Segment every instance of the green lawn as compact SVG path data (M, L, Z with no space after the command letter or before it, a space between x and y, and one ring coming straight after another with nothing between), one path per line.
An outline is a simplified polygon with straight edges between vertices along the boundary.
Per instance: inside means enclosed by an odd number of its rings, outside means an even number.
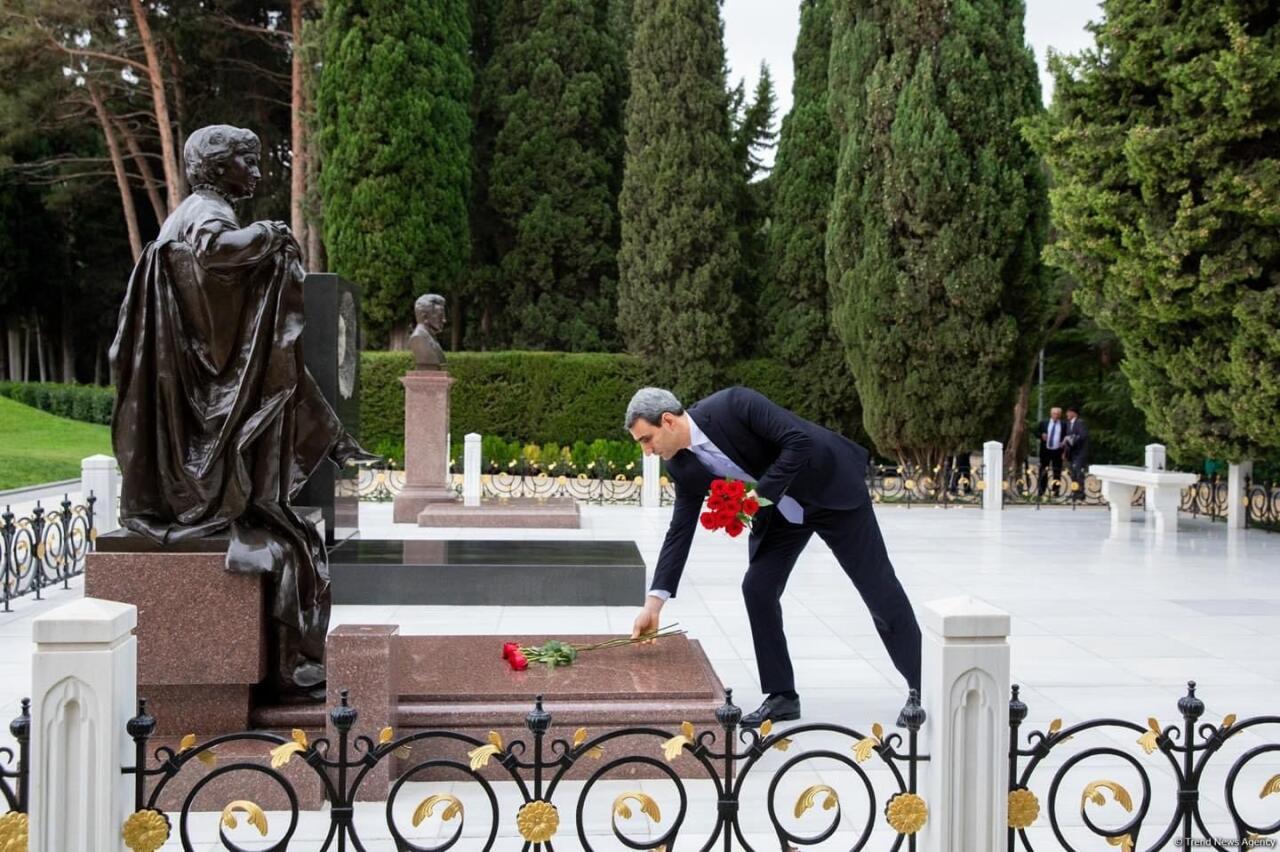
M52 415L0 396L0 490L80 477L81 458L98 453L111 454L110 430L109 426L84 423Z

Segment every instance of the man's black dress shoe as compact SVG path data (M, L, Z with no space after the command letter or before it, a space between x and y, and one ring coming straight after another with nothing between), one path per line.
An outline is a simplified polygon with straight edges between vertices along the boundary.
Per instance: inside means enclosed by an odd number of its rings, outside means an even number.
M798 697L793 699L778 695L772 695L763 702L758 709L742 717L740 724L742 728L757 728L767 720L774 722L792 721L800 719L800 702Z

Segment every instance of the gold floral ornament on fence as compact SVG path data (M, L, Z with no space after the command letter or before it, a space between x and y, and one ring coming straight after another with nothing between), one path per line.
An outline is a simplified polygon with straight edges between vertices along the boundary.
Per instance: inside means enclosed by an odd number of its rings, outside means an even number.
M861 739L854 745L853 750L855 755L855 759L858 763L862 763L869 759L876 749L882 745L883 737L883 729L880 723L874 723L872 727L872 735Z
M617 823L618 817L627 820L632 819L633 811L626 801L631 800L640 805L640 811L651 819L654 824L661 823L661 813L658 803L650 796L640 791L629 791L621 794L614 800L611 820L613 828L616 834L620 834Z
M573 740L573 748L578 749L585 743L588 738L588 733L586 727L580 727L575 732ZM583 753L593 759L599 760L604 755L604 749L600 746L594 746Z
M900 792L891 797L886 804L885 811L886 820L893 829L902 835L912 835L920 831L927 822L928 810L924 801L918 794L907 792Z
M29 820L27 814L15 811L11 811L0 817L0 852L28 852Z
M837 792L828 785L819 784L808 787L801 793L794 808L794 814L796 818L800 818L815 805L817 796L826 794L821 806L823 810L831 810L837 808L839 804L839 798Z
M291 733L292 740L270 750L271 764L272 769L279 769L288 763L295 754L304 753L309 749L309 742L306 734L303 730L294 728Z
M552 803L542 800L532 800L523 805L517 813L517 827L522 837L530 843L545 843L552 839L558 830L559 822L558 810Z
M230 803L223 809L220 821L223 826L229 829L236 829L238 825L236 814L243 813L247 823L257 829L261 836L265 837L268 831L268 823L266 814L261 807L252 801L244 800L238 800Z
M1033 792L1026 788L1018 788L1011 791L1008 796L1008 812L1007 821L1008 827L1018 830L1022 830L1032 826L1039 816L1040 805L1038 799Z
M419 803L412 816L412 825L416 828L425 820L431 817L436 807L441 804L446 805L441 814L442 821L449 821L464 814L464 810L462 802L454 796L447 794L436 794L428 797Z
M491 730L488 734L488 743L480 746L468 752L469 764L472 771L478 771L486 766L491 758L502 754L504 750L504 743L500 733Z
M131 814L124 824L122 834L126 847L133 852L157 852L167 841L171 830L168 817L161 812L151 809L144 809Z
M681 724L681 733L665 741L662 745L665 758L669 762L673 761L681 755L685 745L692 746L694 742L695 731L692 723L686 721Z

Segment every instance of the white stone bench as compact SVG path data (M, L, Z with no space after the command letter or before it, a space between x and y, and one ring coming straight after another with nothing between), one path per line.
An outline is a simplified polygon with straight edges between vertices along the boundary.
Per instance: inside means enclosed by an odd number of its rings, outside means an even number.
M1115 465L1091 465L1088 472L1100 481L1102 494L1109 504L1113 527L1129 522L1132 517L1132 502L1137 489L1145 489L1148 509L1155 521L1157 532L1176 532L1178 510L1183 489L1194 485L1198 478L1196 474L1147 469L1135 466Z

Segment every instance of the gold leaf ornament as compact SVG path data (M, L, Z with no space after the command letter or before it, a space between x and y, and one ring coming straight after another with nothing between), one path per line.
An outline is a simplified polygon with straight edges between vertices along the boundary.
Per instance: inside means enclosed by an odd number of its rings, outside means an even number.
M1261 799L1274 794L1280 794L1280 774L1276 774L1269 779L1263 786L1259 794L1259 798Z
M1128 833L1115 837L1108 837L1107 840L1108 845L1121 848L1126 852L1131 852L1134 848L1134 842Z
M661 822L661 813L658 803L650 796L642 792L630 791L621 794L614 800L613 811L615 818L632 819L633 812L626 802L630 800L639 804L641 813L645 814L655 823Z
M378 741L378 745L385 745L393 739L394 734L393 727L387 726L382 728L379 734Z
M767 738L772 730L773 724L771 719L767 719L759 726L759 735L762 739Z
M292 729L292 741L283 744L270 750L272 768L277 769L287 764L295 754L304 753L309 748L309 742L305 732L300 729Z
M918 794L900 792L889 799L885 808L885 816L891 827L901 835L912 835L918 832L927 822L928 810L924 801Z
M558 809L549 802L542 800L533 800L523 805L517 813L517 827L521 835L527 842L538 844L548 842L555 835L559 825Z
M1009 792L1008 799L1008 810L1007 823L1010 828L1020 830L1028 828L1035 822L1039 815L1040 805L1037 798L1033 792L1025 788L1018 788Z
M1237 718L1236 714L1232 713L1225 716L1221 725L1221 730L1225 731L1231 727L1235 722Z
M1050 737L1058 733L1063 728L1063 722L1061 718L1054 718L1051 722L1048 728L1048 733Z
M822 804L822 810L831 810L837 807L839 802L838 795L834 789L826 785L812 785L804 790L799 797L794 808L794 816L799 819L806 812L815 805L818 795L826 794Z
M1148 719L1148 730L1139 737L1137 742L1143 749L1146 754L1151 755L1158 747L1158 739L1162 733L1160 725L1156 719L1153 717Z
M27 852L29 840L29 819L27 814L15 811L11 811L0 817L0 852ZM161 839L160 844L148 848L149 852L159 848L165 840ZM167 837L167 822L166 825L166 839Z
M1081 800L1081 806L1082 812L1087 803L1091 802L1096 805L1103 806L1107 803L1102 791L1107 789L1111 792L1116 803L1120 805L1126 812L1131 812L1133 808L1132 798L1128 791L1123 786L1116 782L1107 780L1100 780L1089 783L1084 789Z
M447 803L445 808L441 814L441 819L446 822L462 815L464 810L461 801L452 795L444 794L436 794L428 797L419 803L412 816L412 826L417 827L426 819L431 817L436 807L443 803Z
M662 746L665 758L670 762L679 757L686 745L692 745L695 732L692 723L685 721L681 726L681 733L665 741Z
M126 847L133 852L156 852L167 842L170 832L169 819L162 813L152 809L143 809L131 814L125 822L122 829L122 836ZM0 845L0 848L8 852L8 847Z
M238 827L236 813L241 812L245 814L246 822L258 830L261 836L266 836L268 829L268 823L266 815L262 808L255 803L245 800L239 800L229 803L223 810L221 816L221 824L227 828L234 829Z
M872 727L872 734L859 740L853 747L855 759L858 763L862 763L868 760L873 754L875 749L882 744L883 736L883 727L878 723L874 723Z

